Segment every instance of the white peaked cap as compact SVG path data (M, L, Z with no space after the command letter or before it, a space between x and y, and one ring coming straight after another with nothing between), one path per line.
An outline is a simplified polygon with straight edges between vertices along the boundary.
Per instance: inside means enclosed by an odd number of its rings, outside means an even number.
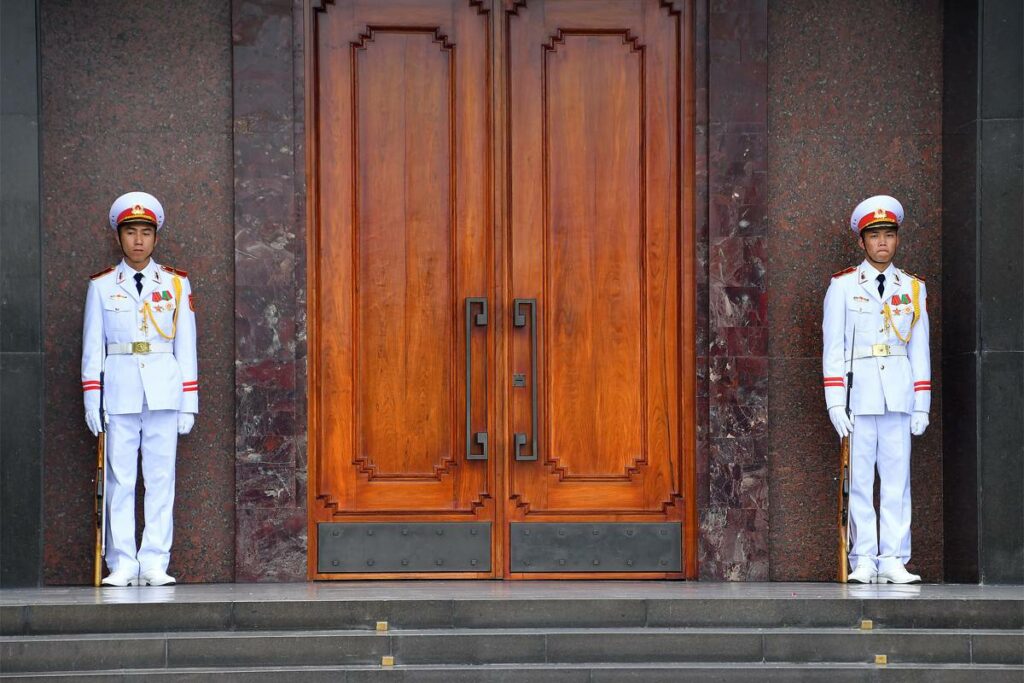
M851 229L859 235L865 229L882 225L892 225L899 227L904 219L904 210L902 204L893 197L886 195L877 195L864 200L856 207L851 215L850 224Z
M109 219L111 228L115 230L122 224L129 222L144 222L152 224L159 230L163 226L165 215L161 203L149 193L137 191L123 194L114 201L110 209Z

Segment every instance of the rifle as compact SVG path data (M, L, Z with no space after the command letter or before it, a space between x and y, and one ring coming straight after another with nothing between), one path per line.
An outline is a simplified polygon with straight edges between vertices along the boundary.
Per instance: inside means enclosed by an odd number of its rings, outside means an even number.
M94 572L93 579L95 588L101 585L103 556L105 556L105 537L106 517L105 494L106 483L105 478L105 421L104 398L104 373L100 372L100 433L98 434L97 451L96 487L94 509L96 522L95 537Z
M841 438L840 451L840 483L838 501L838 560L839 564L838 575L840 583L846 583L848 579L848 571L849 567L848 556L849 543L848 528L850 481L850 435ZM851 356L847 378L845 412L850 417L850 400L853 381L853 344L851 344ZM856 329L854 329L853 340L855 343Z

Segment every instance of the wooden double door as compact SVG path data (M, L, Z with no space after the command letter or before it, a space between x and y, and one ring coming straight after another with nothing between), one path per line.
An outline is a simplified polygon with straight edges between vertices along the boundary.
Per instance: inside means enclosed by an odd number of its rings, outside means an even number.
M652 0L341 0L309 4L306 24L309 220L309 571L311 579L423 577L504 578L598 577L679 578L695 576L694 434L693 9L689 3Z

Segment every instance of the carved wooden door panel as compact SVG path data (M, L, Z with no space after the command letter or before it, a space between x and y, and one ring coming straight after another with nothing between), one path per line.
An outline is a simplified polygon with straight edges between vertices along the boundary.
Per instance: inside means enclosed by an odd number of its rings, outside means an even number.
M310 0L306 16L309 392L309 576L316 579L412 577L491 578L596 577L676 578L695 576L693 216L693 6L658 0Z
M512 431L519 435L508 464L509 571L514 575L589 571L681 575L687 440L693 440L692 426L685 427L683 399L692 364L685 361L683 311L691 295L683 260L683 103L683 16L668 2L577 1L516 2L507 16L508 131L509 143L510 304L522 315L510 333L510 370L525 375L525 385L508 388Z
M494 518L494 459L487 456L486 434L493 432L493 402L488 406L484 382L493 377L493 327L486 323L486 300L493 301L491 142L490 13L467 0L385 2L340 0L310 11L309 35L315 35L316 53L306 80L318 85L309 119L315 122L310 263L316 299L310 303L316 338L310 340L311 400L310 564L312 576L452 571L468 576L493 576L489 524ZM438 552L392 552L410 537ZM473 320L466 326L466 305Z

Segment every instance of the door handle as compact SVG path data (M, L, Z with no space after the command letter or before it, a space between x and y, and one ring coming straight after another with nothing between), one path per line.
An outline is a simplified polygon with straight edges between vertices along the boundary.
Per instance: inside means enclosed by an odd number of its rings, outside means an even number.
M486 431L478 432L473 432L472 425L472 357L471 334L473 327L486 327L488 323L488 314L487 299L483 297L466 297L465 302L465 349L466 359L465 398L466 460L488 460L488 435ZM473 314L473 310L475 305L480 307L480 313ZM486 393L486 360L484 366L485 378L484 385ZM474 452L475 445L481 446L481 452Z
M537 411L537 334L536 321L537 299L514 299L513 306L513 325L517 328L525 327L527 323L527 317L522 311L522 307L529 307L530 349L530 380L531 431L530 435L518 432L514 433L515 457L517 461L534 461L538 459L537 428L538 424ZM528 440L530 444L529 452L523 453L522 448L527 445Z

